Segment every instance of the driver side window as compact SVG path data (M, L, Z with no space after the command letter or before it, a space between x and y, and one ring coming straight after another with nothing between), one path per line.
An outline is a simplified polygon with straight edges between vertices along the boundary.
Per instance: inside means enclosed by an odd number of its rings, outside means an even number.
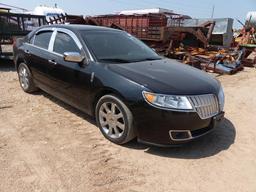
M57 33L54 44L53 51L62 55L66 52L76 52L80 53L81 51L78 47L76 43L75 42L72 37L65 33L61 32L57 32Z

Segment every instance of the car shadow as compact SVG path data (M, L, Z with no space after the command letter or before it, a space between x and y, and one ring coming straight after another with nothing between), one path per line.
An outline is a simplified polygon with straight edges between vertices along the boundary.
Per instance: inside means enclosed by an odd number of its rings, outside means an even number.
M146 153L153 155L169 158L192 159L198 159L216 155L222 151L227 150L235 141L236 135L236 131L234 126L231 121L225 118L215 129L214 131L207 135L194 141L184 145L176 147L165 147L167 148L151 146L140 143L135 139L132 141L122 146L124 147L132 149L144 151ZM34 94L37 95L42 95L58 105L63 108L73 113L82 119L96 126L96 122L94 117L88 115L71 106L52 96L42 91L39 91Z
M15 66L12 60L8 59L6 59L0 58L0 72L12 72L16 71L15 68Z
M151 146L147 146L134 141L124 146L134 149L143 150L147 153L153 155L170 158L191 159L198 159L213 156L223 151L228 149L235 141L236 135L236 131L234 126L231 121L225 118L215 129L214 131L207 135L199 139L178 147L170 147L164 148Z
M76 115L82 119L89 122L90 123L96 126L96 123L95 118L94 118L91 116L71 106L67 104L55 97L50 95L47 93L43 91L40 90L32 94L35 95L42 95L56 104L68 111Z

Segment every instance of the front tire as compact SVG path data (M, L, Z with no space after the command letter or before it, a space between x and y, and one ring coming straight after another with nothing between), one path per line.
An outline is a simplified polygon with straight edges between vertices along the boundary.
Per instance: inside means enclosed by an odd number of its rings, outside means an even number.
M38 89L35 85L33 81L32 73L31 72L27 65L25 63L21 63L18 68L18 73L20 85L24 92L31 93L32 93L38 90Z
M105 138L106 138L112 142L120 145L128 142L135 138L135 132L133 124L133 116L131 112L128 107L124 104L124 102L117 97L113 95L105 95L99 100L96 106L96 118L97 124Z

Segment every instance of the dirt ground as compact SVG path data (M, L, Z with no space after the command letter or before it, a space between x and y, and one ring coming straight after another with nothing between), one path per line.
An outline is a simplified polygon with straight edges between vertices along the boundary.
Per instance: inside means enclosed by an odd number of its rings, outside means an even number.
M116 191L133 192L161 192L166 191L189 192L208 191L206 192L256 191L256 112L256 69L248 69L232 76L222 76L218 77L223 84L226 95L226 119L213 133L197 141L180 148L161 148L145 146L134 141L124 146L118 146L107 141L96 127L93 119L58 100L42 92L32 95L24 93L19 86L17 75L11 63L1 62L0 69L0 192L28 192L32 191L53 192L59 191L106 192Z

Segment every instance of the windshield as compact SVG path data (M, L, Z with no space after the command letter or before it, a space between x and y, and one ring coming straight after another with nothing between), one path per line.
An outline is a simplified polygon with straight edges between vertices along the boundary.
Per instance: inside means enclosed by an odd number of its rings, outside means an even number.
M136 38L125 32L113 31L99 31L95 32L82 31L82 37L85 41L90 50L91 50L99 62L103 62L122 63L137 62L149 60L157 60L162 58L150 48L142 42Z

